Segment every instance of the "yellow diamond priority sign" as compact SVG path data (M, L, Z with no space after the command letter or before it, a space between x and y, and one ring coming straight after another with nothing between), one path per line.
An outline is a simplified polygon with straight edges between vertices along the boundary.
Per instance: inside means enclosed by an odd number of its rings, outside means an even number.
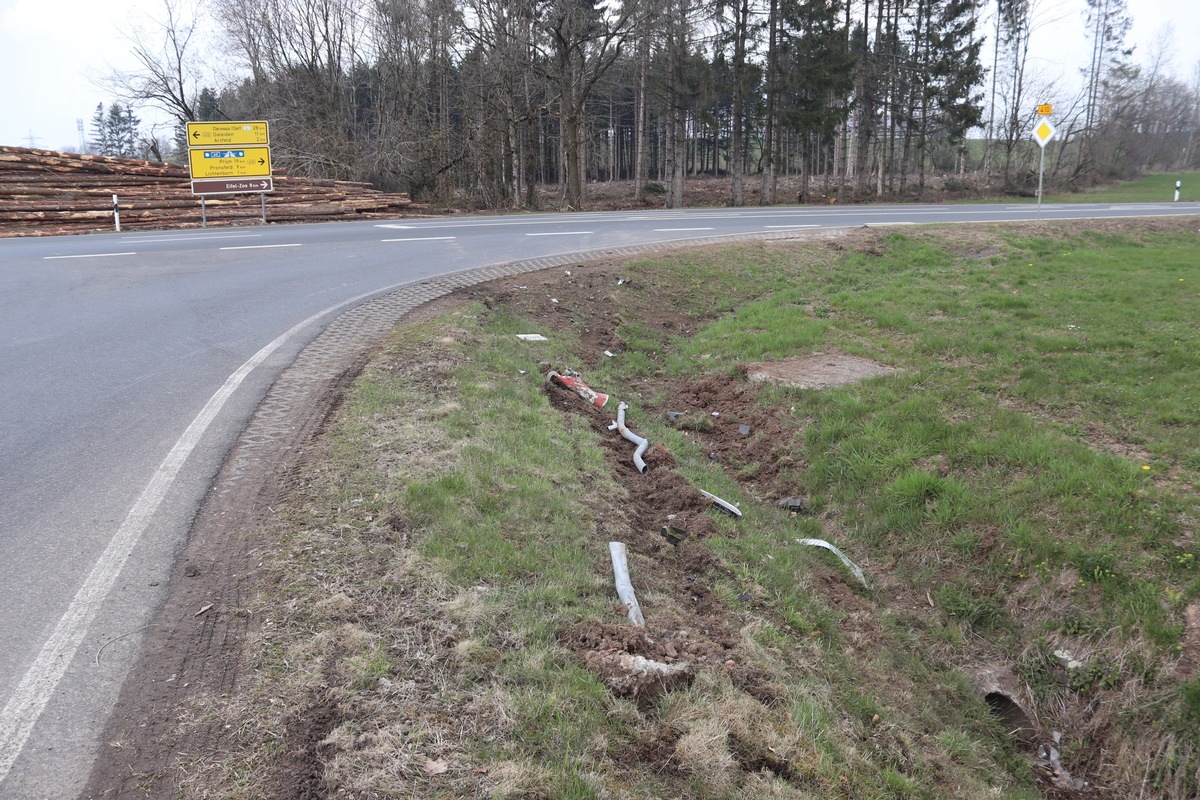
M1041 118L1034 127L1033 132L1033 138L1036 140L1040 147L1045 148L1046 144L1054 137L1056 130L1048 118Z

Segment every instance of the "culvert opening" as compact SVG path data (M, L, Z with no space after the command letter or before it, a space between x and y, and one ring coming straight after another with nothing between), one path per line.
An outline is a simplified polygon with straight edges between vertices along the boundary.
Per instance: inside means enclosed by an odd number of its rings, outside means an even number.
M994 691L986 694L984 698L994 716L998 718L1004 726L1007 733L1025 742L1032 744L1036 739L1036 730L1030 718L1012 698L1003 692Z

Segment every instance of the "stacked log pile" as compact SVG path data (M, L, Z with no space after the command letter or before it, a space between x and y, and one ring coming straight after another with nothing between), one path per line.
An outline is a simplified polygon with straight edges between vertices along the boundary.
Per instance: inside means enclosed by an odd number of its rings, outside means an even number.
M78 233L114 229L112 195L117 194L122 231L201 226L201 198L192 194L187 166L113 157L76 154L0 145L0 236ZM275 174L273 192L266 194L266 217L269 222L321 221L396 215L418 209L405 194L381 192L359 182L299 178ZM210 195L204 200L208 225L253 224L262 220L262 210L260 194Z

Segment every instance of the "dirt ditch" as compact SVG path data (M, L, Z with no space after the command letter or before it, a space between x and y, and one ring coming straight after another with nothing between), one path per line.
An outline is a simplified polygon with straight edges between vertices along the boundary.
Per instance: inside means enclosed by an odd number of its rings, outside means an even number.
M738 536L711 501L677 471L675 457L664 444L652 442L644 457L649 469L644 475L632 464L633 445L611 429L619 396L599 410L565 387L546 380L543 390L554 409L585 419L600 438L612 474L627 492L627 500L602 508L597 530L619 530L630 552L635 586L648 586L671 600L669 613L648 613L644 630L608 619L579 621L558 631L559 639L617 695L629 698L644 708L659 702L664 693L681 690L704 672L716 672L762 706L777 707L785 693L772 674L744 656L741 615L715 588L735 578L706 544L716 536ZM788 361L744 366L735 376L717 375L691 380L659 376L642 379L639 394L665 398L635 411L667 420L740 485L745 496L768 505L800 494L791 477L804 471L803 454L790 445L805 422L783 409L759 403L768 382L777 381L816 389L886 373L887 367L831 352ZM649 276L631 284L618 260L530 274L464 289L414 312L413 322L474 300L540 324L547 335L570 333L581 340L577 364L584 377L612 353L620 355L622 315L636 316L638 325L687 337L694 333L700 321L663 302ZM220 679L203 681L225 693L256 668L239 649L248 621L239 617L215 655L192 646L160 655L158 696L132 697L123 712L130 721L91 777L95 797L147 797L135 784L146 776L170 773L175 753L219 752L229 746L228 733L213 726L194 728L191 735L171 727L172 717L188 700L182 687L199 686L206 667L220 670ZM320 694L308 698L306 710L285 720L282 749L272 765L278 797L323 796L324 744L346 710ZM282 495L298 486L295 474L321 465L308 462L304 442L294 442L300 464L284 475L267 475L230 502L244 513L232 522L209 515L197 527L192 546L222 547L232 528L248 529ZM844 571L815 568L810 578L830 606L839 607L847 646L867 649L879 634L876 604L856 591ZM234 587L239 598L249 596L259 552L271 542L240 541L237 553L224 568L203 576L206 590L170 607L179 619L191 620L188 610L223 586ZM665 723L646 726L623 756L666 774L678 770L688 733ZM771 739L735 730L730 732L730 755L743 771L765 771L800 786L806 779L794 762L761 744ZM1186 658L1198 663L1199 614L1189 609ZM757 596L737 596L739 606L771 619L774 611ZM931 613L923 597L912 600L897 589L895 600L916 615ZM434 647L437 658L453 664L453 641ZM403 519L383 521L407 545ZM619 312L615 293L625 287L646 290L626 295ZM440 769L441 754L413 773ZM473 719L465 706L454 709L455 720ZM191 641L197 634L180 626L179 641ZM473 776L475 788L498 778ZM850 237L869 242L876 233L858 233ZM314 423L304 434L320 435Z

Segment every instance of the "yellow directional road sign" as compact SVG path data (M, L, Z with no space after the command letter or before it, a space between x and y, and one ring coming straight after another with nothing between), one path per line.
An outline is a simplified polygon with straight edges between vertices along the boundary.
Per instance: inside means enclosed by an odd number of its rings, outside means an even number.
M225 147L239 145L269 145L269 136L268 123L264 121L224 121L222 122L189 122L186 126L186 134L189 147Z
M269 147L232 147L223 149L194 148L189 150L189 164L192 179L266 177L271 177L270 152Z

